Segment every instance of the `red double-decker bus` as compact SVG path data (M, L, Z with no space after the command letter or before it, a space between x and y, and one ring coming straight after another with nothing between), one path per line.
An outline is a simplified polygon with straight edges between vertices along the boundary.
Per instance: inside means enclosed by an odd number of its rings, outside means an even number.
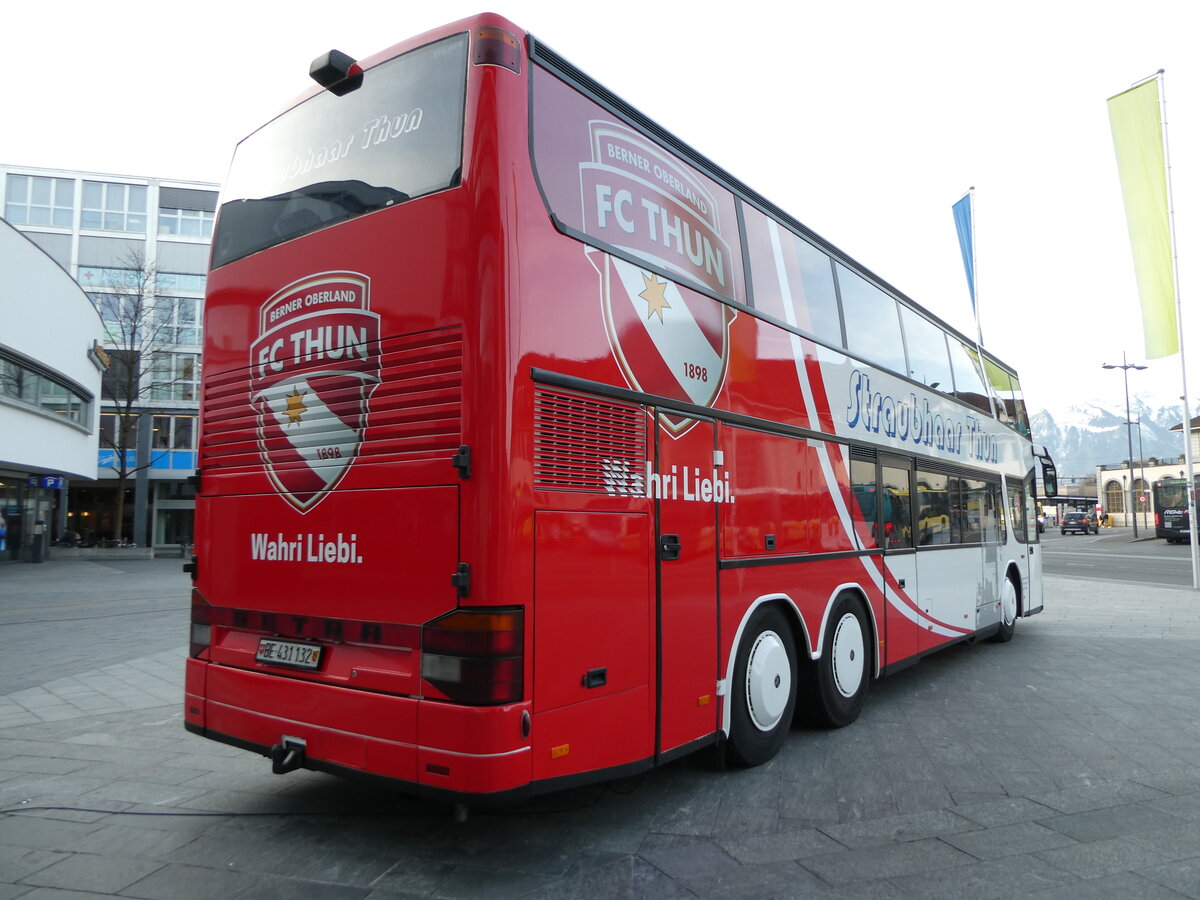
M444 799L507 798L635 772L718 741L738 764L761 764L779 750L795 716L842 727L858 716L869 682L957 641L1011 637L1017 620L1043 608L1035 508L1037 459L1016 373L503 18L487 15L438 29L359 62L334 51L313 64L318 86L238 146L217 216L205 317L202 426L186 726L192 732L269 755L280 773L299 767L377 775ZM1046 492L1057 491L1045 457Z

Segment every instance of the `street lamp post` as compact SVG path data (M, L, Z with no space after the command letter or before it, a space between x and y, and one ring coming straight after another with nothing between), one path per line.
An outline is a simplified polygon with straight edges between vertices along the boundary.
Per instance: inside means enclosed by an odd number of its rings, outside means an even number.
M1145 476L1145 456L1142 441L1142 434L1140 416L1137 421L1138 435L1138 452L1140 473L1141 491L1138 497L1139 504L1143 513L1143 526L1148 532L1149 486Z
M1146 370L1146 366L1127 363L1125 351L1122 352L1123 363L1119 365L1115 364L1102 364L1103 369L1123 369L1125 394L1128 449L1129 482L1133 530L1133 538L1138 539L1138 534L1136 510L1135 485L1132 445L1132 425L1130 417L1130 409L1128 385L1128 370Z

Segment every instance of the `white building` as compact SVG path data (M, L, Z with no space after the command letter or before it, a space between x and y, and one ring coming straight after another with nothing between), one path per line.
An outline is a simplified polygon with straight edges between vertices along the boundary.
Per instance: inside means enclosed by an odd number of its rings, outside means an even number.
M102 362L96 348L104 333L99 316L85 292L58 263L20 232L0 220L0 494L0 563L40 557L51 539L74 527L66 500L67 479L94 479L96 474Z
M112 448L116 425L113 368L97 395L100 400L100 448L86 475L98 481L71 484L70 509L86 542L131 538L138 544L167 545L189 543L192 535L193 491L187 479L195 472L202 305L218 186L211 183L16 166L0 164L0 215L42 249L84 288L103 322L105 344L120 365L122 358L120 333L131 282L137 279L137 259L154 278L149 288L152 321L161 341L151 358L126 350L143 378L134 409L138 415L137 447L124 454L129 471L123 522L115 522L117 456Z
M1133 460L1132 472L1129 461L1097 467L1098 504L1105 513L1110 514L1114 526L1133 527L1135 510L1138 529L1145 529L1148 536L1154 536L1156 510L1153 489L1156 482L1185 479L1185 461L1180 440L1180 455L1176 457ZM1195 417L1189 423L1192 456L1196 475L1200 475L1200 417ZM1175 432L1182 432L1182 423L1170 429Z

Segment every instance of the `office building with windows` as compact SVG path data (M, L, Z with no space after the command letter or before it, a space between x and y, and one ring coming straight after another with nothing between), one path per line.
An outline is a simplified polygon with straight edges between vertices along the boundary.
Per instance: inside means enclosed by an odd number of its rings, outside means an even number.
M0 216L61 266L83 288L100 318L108 366L97 398L99 406L99 443L94 482L71 481L69 510L87 526L78 529L87 544L130 540L139 545L169 546L191 543L194 492L187 478L195 473L202 306L218 186L211 183L0 164Z

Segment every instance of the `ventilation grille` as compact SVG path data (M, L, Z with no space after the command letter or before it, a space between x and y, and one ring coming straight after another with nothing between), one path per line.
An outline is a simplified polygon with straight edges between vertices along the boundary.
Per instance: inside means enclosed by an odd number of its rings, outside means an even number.
M647 453L646 414L640 407L539 388L535 396L534 459L534 484L537 489L631 496L642 496Z
M381 377L367 401L366 429L361 433L357 447L348 450L361 464L448 458L461 445L462 417L462 339L460 329L447 329L384 339L379 344ZM203 433L201 443L201 465L207 470L231 470L262 466L258 415L251 404L249 368L219 374L206 381L203 400ZM363 406L362 390L353 386L322 396L333 414L327 416L330 432L340 429L338 420L354 424ZM275 469L305 464L280 457L272 460ZM312 440L320 442L323 430L309 428Z

